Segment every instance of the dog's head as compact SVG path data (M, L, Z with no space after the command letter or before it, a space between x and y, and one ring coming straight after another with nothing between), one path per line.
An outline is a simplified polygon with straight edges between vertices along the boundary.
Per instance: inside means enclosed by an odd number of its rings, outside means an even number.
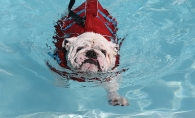
M68 56L66 58L69 63L69 66L73 67L74 69L83 71L88 72L104 72L110 70L115 66L116 56L118 53L118 45L109 41L101 35L96 33L91 32L87 32L82 34L77 37L74 37L65 39L62 45L67 51L68 52L66 56Z

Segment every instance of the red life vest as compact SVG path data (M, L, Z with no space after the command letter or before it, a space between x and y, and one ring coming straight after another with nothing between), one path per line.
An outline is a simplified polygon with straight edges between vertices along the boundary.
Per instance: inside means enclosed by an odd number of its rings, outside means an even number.
M111 16L110 15L106 9L104 9L98 1L99 0L86 0L85 2L75 9L72 11L81 17L85 17L85 22L84 26L83 26L79 24L72 18L68 15L63 17L59 20L58 20L56 25L54 26L56 30L56 35L53 37L55 41L54 42L56 49L53 57L57 60L60 66L67 69L71 69L67 66L66 57L65 59L66 54L66 50L63 48L62 47L63 40L66 38L71 38L69 37L77 36L85 32L91 32L98 33L104 36L108 41L112 41L114 43L119 43L116 35L117 27L117 23L115 19ZM113 69L118 66L119 62L119 55L117 55L116 58L116 64L114 68ZM58 73L62 73L57 70L49 65L50 69ZM76 80L79 80L79 78L76 78Z

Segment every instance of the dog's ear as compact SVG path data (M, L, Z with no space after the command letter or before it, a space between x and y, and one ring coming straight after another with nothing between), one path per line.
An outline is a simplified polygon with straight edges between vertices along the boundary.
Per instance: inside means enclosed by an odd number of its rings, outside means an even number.
M67 51L74 42L77 38L78 37L71 37L73 38L68 38L64 39L63 44L62 42L62 47L66 49Z
M119 45L115 43L109 42L111 47L114 52L115 56L116 55L119 53Z

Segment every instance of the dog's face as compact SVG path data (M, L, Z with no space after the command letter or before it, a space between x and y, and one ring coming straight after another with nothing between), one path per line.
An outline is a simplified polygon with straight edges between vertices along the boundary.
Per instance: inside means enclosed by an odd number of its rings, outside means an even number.
M74 37L65 39L62 45L67 51L67 61L69 62L69 66L73 67L74 69L79 70L86 72L104 72L110 70L115 66L116 56L118 52L118 45L114 43L110 42L102 36L102 35L91 32L87 32L82 34L77 37Z

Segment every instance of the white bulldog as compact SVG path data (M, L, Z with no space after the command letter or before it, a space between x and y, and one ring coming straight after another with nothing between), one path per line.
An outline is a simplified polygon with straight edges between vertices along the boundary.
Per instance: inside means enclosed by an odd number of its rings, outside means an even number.
M62 45L67 51L66 59L68 63L68 66L72 68L73 70L80 71L87 73L94 73L111 71L114 66L115 68L116 56L118 53L119 48L118 44L112 43L114 42L109 41L101 35L93 32L86 32L76 37L67 38L63 41ZM129 104L127 100L119 95L117 91L118 91L119 86L117 81L117 77L114 77L114 78L107 82L102 82L101 85L106 89L108 93L109 103L114 106L118 105L122 106L126 106Z

